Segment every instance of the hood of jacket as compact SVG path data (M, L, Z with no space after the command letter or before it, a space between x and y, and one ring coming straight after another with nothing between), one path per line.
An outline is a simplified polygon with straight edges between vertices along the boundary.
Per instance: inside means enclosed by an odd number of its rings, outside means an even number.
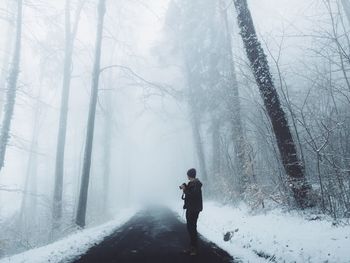
M194 180L190 182L190 184L196 187L202 187L202 184L200 180L196 178Z

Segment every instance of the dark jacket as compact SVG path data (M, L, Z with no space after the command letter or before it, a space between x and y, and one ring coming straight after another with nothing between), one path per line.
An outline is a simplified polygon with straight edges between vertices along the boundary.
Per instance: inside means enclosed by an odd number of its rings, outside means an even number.
M195 211L202 211L203 207L202 198L202 193L201 189L202 187L202 183L197 179L194 180L188 183L184 191L185 196L184 199L184 204L183 208L188 210Z

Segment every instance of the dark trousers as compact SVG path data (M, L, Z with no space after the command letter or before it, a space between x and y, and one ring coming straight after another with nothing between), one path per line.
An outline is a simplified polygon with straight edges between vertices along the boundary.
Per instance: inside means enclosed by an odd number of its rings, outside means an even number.
M187 228L190 238L190 246L196 248L198 247L198 239L197 226L197 222L199 214L199 211L192 211L187 209L186 212L186 216Z

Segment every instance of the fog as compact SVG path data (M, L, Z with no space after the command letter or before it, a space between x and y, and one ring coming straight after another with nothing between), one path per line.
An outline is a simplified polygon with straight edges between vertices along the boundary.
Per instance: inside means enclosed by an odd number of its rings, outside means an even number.
M198 178L204 182L203 192L206 199L214 199L227 203L240 202L242 193L234 187L240 185L242 171L240 167L234 126L237 119L230 117L225 102L228 97L220 84L229 67L224 51L226 35L231 38L235 70L239 87L240 117L251 163L244 165L244 169L254 169L254 186L261 187L270 197L278 192L278 204L290 204L293 194L285 190L289 183L278 153L278 146L250 67L242 40L233 1L202 1L196 9L185 1L163 0L107 0L102 33L101 59L92 151L86 215L86 226L95 225L110 219L125 207L176 202L182 196L178 186L187 180L186 171L194 166L198 171ZM91 90L95 57L98 0L70 0L70 30L78 25L73 46L63 167L62 204L61 234L46 234L51 232L57 146L60 117L65 55L65 6L69 1L60 0L40 1L23 0L22 40L16 93L3 166L0 172L0 232L9 239L13 229L32 246L45 244L69 233L75 224L84 163ZM257 35L268 58L272 75L296 143L296 148L305 163L306 176L317 195L324 195L331 183L322 184L336 169L316 151L327 140L324 156L343 155L345 159L335 164L340 174L348 172L347 150L340 146L348 121L348 114L341 113L348 107L347 73L349 69L347 58L344 54L343 75L339 73L337 52L331 40L322 38L332 32L325 0L248 0ZM16 40L17 0L1 0L0 5L0 54L1 79L0 96L3 120L8 102L6 96L11 62ZM335 13L340 45L347 51L348 22L339 5L340 1L331 1ZM332 201L317 205L322 212L343 217L347 201L341 201L332 208L338 197L331 195ZM22 251L29 248L12 241L0 253L5 255ZM220 76L205 73L210 66L209 53L224 61L214 66ZM227 11L229 27L227 33L220 18L222 2ZM203 66L195 77L186 75L184 68L195 71L197 63ZM202 161L194 127L199 127L200 141L204 157ZM345 174L340 188L345 194L350 185ZM211 9L218 11L209 22L205 20ZM216 38L200 28L209 25ZM187 89L192 83L195 87L194 99ZM177 18L176 4L185 15ZM217 43L207 48L205 38ZM39 226L39 234L29 236ZM315 164L320 156L321 168ZM216 153L215 138L220 146ZM333 73L330 79L321 79ZM327 131L332 138L328 142Z
M117 68L103 73L106 78L112 78L113 86L101 88L100 97L111 96L113 101L111 164L111 206L125 205L123 197L129 195L132 200L139 200L154 192L160 191L173 194L172 188L177 190L177 184L185 180L184 173L189 166L194 166L194 161L185 110L178 107L174 102L156 96L146 100L142 84L136 79L128 80ZM37 171L38 189L49 195L53 182L52 174L55 158L54 150L56 138L61 84L62 40L62 14L64 7L64 1L54 1L34 7L27 7L24 24L30 33L25 33L21 75L23 93L18 96L20 106L16 108L13 121L13 145L9 150L1 181L1 185L10 185L14 188L23 188L24 179L28 164L28 153L33 129L34 109L38 104L36 100L40 91L40 113L38 143L38 164ZM150 81L167 82L154 74L155 58L151 57L150 50L159 36L163 26L160 20L166 7L164 1L155 2L148 7L149 3L135 2L110 4L109 12L106 16L106 42L104 46L111 47L102 54L102 65L117 64L132 68L138 74ZM88 104L90 75L93 53L95 9L93 9L95 2L87 3L86 11L82 13L77 36L77 48L81 53L77 54L73 67L73 76L69 107L65 172L66 193L73 197L81 170L81 154L83 146ZM99 179L103 171L103 138L103 117L100 109L97 119L96 137L91 188L99 187ZM6 194L1 196L4 201L11 201L12 206L2 206L1 213L18 211L20 199L16 194ZM49 45L41 53L39 45ZM55 16L57 21L44 25ZM39 76L50 73L50 78ZM1 29L6 32L5 22ZM44 69L40 69L41 63L45 64ZM107 85L102 78L101 85ZM51 47L56 51L46 50ZM131 193L126 193L128 186ZM119 24L121 29L115 27Z

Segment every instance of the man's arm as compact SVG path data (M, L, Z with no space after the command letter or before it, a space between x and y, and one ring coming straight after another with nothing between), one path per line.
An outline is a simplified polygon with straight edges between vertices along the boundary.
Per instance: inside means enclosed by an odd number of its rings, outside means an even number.
M183 191L188 198L190 198L195 195L197 191L197 187L194 185L189 185L183 189Z

